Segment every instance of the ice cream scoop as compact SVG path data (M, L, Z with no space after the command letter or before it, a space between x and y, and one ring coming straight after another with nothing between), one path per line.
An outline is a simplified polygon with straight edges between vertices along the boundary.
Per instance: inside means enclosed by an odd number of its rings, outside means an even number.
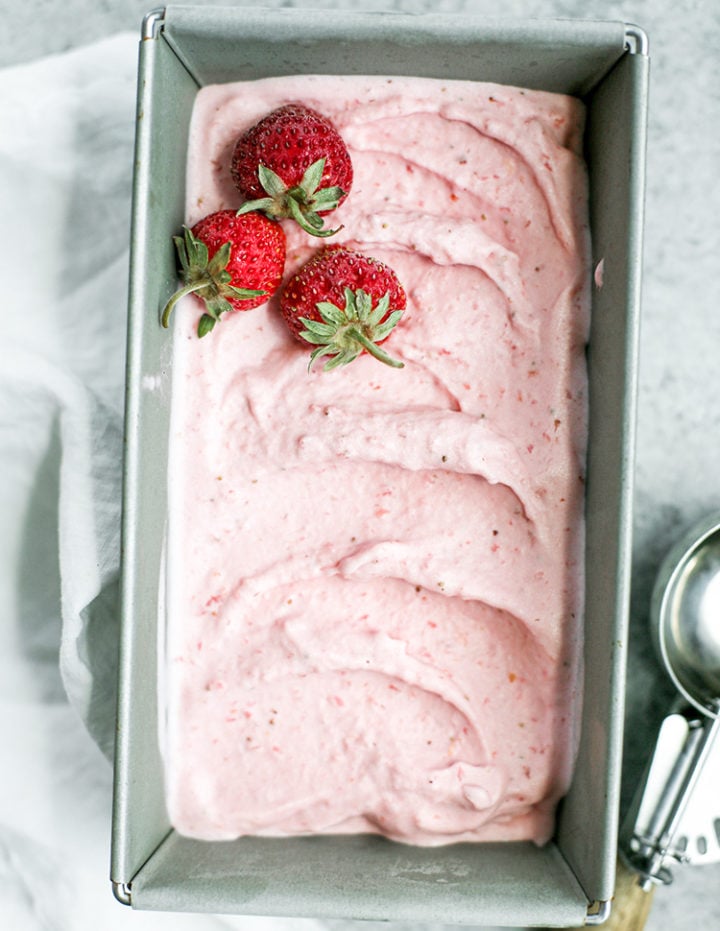
M717 735L720 728L720 514L693 526L669 553L662 565L654 589L651 611L653 632L662 662L685 703L663 722L644 789L631 813L632 829L627 834L626 856L631 866L639 873L642 888L671 881L669 862L710 862L720 859L720 845L714 825L720 810L708 773L717 766Z

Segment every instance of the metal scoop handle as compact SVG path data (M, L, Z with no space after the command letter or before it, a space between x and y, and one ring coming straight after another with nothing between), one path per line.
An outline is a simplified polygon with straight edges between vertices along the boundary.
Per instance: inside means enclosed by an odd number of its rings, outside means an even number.
M713 718L694 716L690 718L676 714L667 717L661 728L650 768L638 806L632 806L637 813L629 840L623 851L628 862L640 875L640 886L647 890L654 884L672 882L672 875L667 865L668 860L683 862L688 859L674 843L684 813L720 730L720 714ZM686 734L678 752L678 738L684 726Z

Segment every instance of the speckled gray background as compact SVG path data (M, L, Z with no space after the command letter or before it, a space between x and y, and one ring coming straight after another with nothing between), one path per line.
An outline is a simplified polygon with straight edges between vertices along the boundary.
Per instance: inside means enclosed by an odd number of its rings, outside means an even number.
M265 7L357 8L417 12L434 10L528 17L616 19L639 24L649 35L652 60L638 446L636 485L630 660L628 674L623 804L627 803L654 739L655 729L672 702L673 692L656 662L649 643L648 606L653 580L664 553L683 529L707 513L720 512L720 474L717 463L720 440L720 252L720 2L714 0L637 0L625 3L603 3L590 0L506 0L505 4L486 0L384 0L313 0L264 0ZM0 66L31 61L41 56L73 48L121 30L138 31L142 15L154 4L135 0L64 0L34 0L21 5L13 0L0 0ZM658 890L647 931L708 931L720 927L720 865L677 871L674 885Z

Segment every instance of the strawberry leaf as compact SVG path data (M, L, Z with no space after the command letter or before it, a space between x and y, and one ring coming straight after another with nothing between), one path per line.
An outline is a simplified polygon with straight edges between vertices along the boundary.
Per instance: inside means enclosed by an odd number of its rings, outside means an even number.
M326 362L324 366L324 371L329 371L347 364L353 361L360 355L361 349L347 349L341 352Z
M231 312L233 308L231 304L223 297L218 296L206 300L206 310L207 314L218 320L222 313Z
M356 302L355 300L357 318L359 321L366 322L372 310L372 300L369 294L361 289L356 292Z
M377 327L375 331L375 338L377 341L381 341L386 338L402 317L403 311L397 310L392 313L383 324Z
M308 203L317 190L320 184L326 161L325 157L321 157L307 168L300 182L299 187L306 197Z
M308 365L308 372L311 370L312 366L316 359L328 354L332 353L335 351L332 346L322 345L317 348L311 353Z
M222 290L228 296L240 300L245 300L257 297L265 296L267 292L263 290L238 288L234 286L228 286Z
M207 314L203 314L198 322L197 335L201 338L208 334L214 328L216 321L213 317Z
M346 193L339 187L335 186L317 191L311 201L313 209L317 212L335 210L338 206L340 201Z
M333 304L329 302L318 302L316 306L323 320L327 323L339 326L346 322L343 312Z
M305 211L303 215L307 223L312 227L314 231L321 230L323 225L323 220L315 211Z
M374 309L371 310L367 317L367 323L371 326L377 325L385 316L389 308L389 292L386 293L380 300Z
M337 326L330 324L308 319L301 316L300 321L310 333L318 337L332 339L337 331Z
M229 281L231 277L225 270L230 259L231 250L231 246L230 242L225 242L207 263L207 274L212 278L216 280L222 279L226 275L225 281Z
M264 213L272 218L276 218L276 214L273 211L276 205L275 199L269 197L246 202L240 207L235 214L239 216L248 213L256 211Z
M345 288L344 292L346 304L345 309L345 314L348 321L357 320L356 293L349 288Z
M186 242L190 267L204 268L207 268L209 258L207 246L200 240L194 237L190 229L186 229Z
M317 336L308 331L304 330L299 334L305 341L313 345L326 347L327 351L334 351L328 341L326 337Z
M272 199L280 195L284 195L287 191L287 186L279 176L273 171L262 164L258 165L258 177L263 188Z

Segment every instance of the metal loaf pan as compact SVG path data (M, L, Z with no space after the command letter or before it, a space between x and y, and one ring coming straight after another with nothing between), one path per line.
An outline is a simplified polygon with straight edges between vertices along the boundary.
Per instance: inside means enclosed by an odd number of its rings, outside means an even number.
M268 915L319 916L513 926L569 926L600 923L607 915L614 887L625 674L643 189L648 63L646 38L639 28L616 22L486 20L467 15L417 15L177 6L147 15L140 50L129 321L122 580L122 636L113 824L112 881L116 897L135 908ZM604 258L604 287L594 290L590 346L590 444L587 484L587 578L585 697L580 748L573 784L562 804L555 839L541 850L530 843L466 844L430 849L398 845L370 835L277 839L244 838L234 842L208 843L184 839L171 830L165 809L159 734L158 640L165 622L162 596L171 341L158 322L159 309L175 287L177 273L170 235L183 224L185 166L190 114L198 87L211 83L308 72L400 74L492 81L579 95L588 103L587 156L590 173L594 261Z

